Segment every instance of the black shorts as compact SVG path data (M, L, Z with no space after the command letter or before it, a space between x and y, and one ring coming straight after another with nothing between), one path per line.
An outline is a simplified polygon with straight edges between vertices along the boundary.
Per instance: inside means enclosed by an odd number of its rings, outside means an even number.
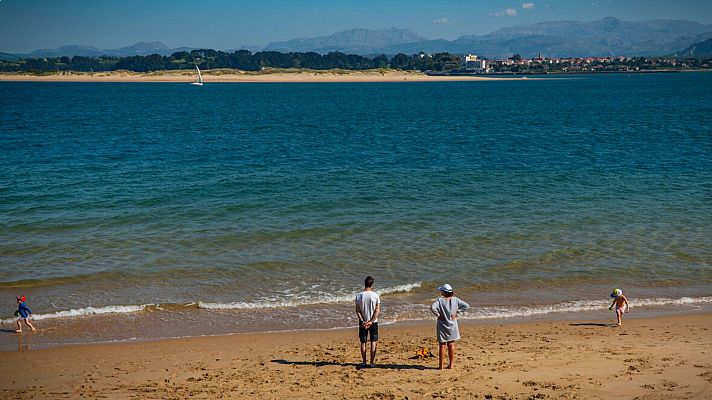
M361 343L366 343L369 335L370 335L370 341L375 343L378 339L378 323L373 323L367 330L361 325L359 325L359 338Z

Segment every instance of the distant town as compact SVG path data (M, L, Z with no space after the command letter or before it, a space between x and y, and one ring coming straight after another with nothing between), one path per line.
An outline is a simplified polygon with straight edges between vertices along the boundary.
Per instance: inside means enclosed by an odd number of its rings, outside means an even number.
M467 54L447 65L443 69L424 71L435 75L446 74L533 74L566 73L647 72L654 72L705 69L710 69L711 60L688 59L681 59L674 57L647 58L643 57L570 57L566 58L554 57L545 57L540 54L535 57L527 59L516 54L508 58L500 59L491 59L481 58L474 54ZM419 53L420 58L430 58L434 55Z

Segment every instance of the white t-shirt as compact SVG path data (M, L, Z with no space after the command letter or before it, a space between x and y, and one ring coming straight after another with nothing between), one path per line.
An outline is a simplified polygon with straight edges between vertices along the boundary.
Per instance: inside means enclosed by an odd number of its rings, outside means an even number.
M372 291L364 291L356 295L355 303L359 308L363 317L364 317L365 321L369 321L375 313L377 305L380 304L380 296L376 292ZM377 323L377 319L372 322Z

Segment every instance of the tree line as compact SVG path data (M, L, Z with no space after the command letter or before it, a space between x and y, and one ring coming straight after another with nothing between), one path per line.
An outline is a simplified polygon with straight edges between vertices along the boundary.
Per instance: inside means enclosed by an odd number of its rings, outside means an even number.
M0 72L60 72L64 71L93 72L124 70L139 72L191 69L196 65L203 69L229 68L247 71L258 71L264 68L301 68L319 70L337 69L360 70L383 68L390 68L406 70L451 70L459 67L459 56L443 53L427 55L421 53L412 55L398 54L389 59L385 54L369 57L338 52L331 52L323 55L315 52L294 52L284 53L273 51L251 52L243 49L232 53L213 50L194 50L189 52L177 52L167 56L156 54L141 56L115 57L111 56L91 57L84 56L37 58L30 58L12 61L0 61Z

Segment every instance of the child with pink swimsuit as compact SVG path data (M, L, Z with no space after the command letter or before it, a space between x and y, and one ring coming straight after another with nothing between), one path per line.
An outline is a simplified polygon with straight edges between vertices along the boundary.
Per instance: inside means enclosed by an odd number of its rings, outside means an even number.
M617 318L617 325L620 326L622 325L622 317L624 312L628 313L629 307L626 297L623 294L621 289L615 289L611 295L609 296L613 298L613 301L608 310L612 310L615 305L615 309Z

